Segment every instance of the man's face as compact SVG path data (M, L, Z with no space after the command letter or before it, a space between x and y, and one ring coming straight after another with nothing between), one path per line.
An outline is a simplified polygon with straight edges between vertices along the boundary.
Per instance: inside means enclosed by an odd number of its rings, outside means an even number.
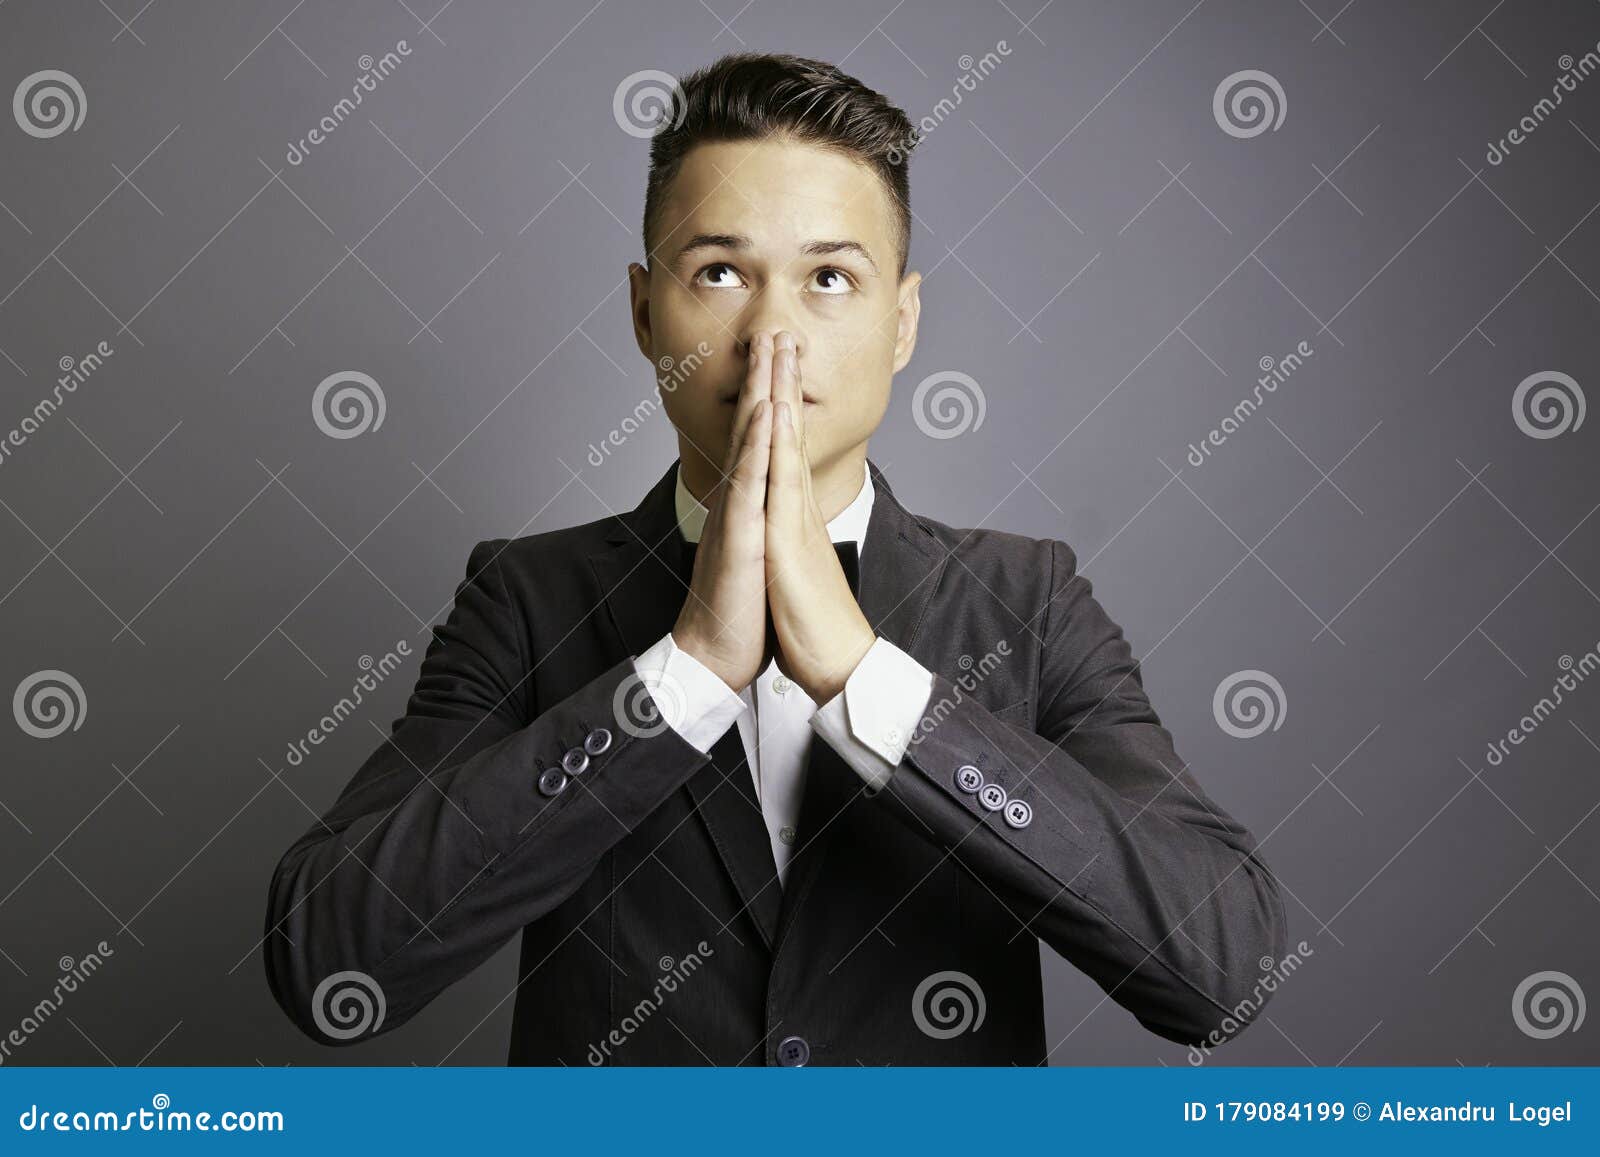
M898 279L892 198L870 168L837 152L780 138L756 141L702 143L690 151L663 201L650 271L635 263L630 269L633 316L640 349L655 365L665 408L680 437L686 469L698 455L715 471L723 466L738 394L744 382L752 335L787 330L795 336L805 403L803 420L813 474L821 473L866 442L886 411L892 376L909 361L915 341L920 274ZM668 356L679 372L659 368Z

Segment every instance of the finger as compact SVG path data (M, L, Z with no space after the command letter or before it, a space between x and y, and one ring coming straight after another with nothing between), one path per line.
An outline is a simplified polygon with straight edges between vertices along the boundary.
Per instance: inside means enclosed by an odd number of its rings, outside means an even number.
M806 431L803 370L799 361L798 345L795 347L793 368L794 386L792 402L794 409L794 418L797 435L797 444L803 460L806 452Z
M733 492L729 500L736 504L736 511L746 517L735 519L736 526L762 526L761 514L767 491L770 454L772 407L770 400L763 398L758 401L754 410L743 449L735 468Z
M736 422L731 431L725 457L722 466L722 477L715 482L705 501L708 514L703 526L703 533L709 536L718 521L720 512L726 501L728 492L733 488L739 464L745 453L748 440L749 424Z
M734 422L734 431L742 432L748 425L756 405L760 400L771 396L770 384L773 349L773 335L767 331L761 331L752 337L745 379L737 403ZM730 463L736 460L730 456Z
M794 462L793 484L796 489L791 513L797 517L808 514L814 506L806 433L803 376L798 357L798 349L792 333L780 334L774 354L773 398L788 403L793 431Z
M756 407L763 399L770 399L770 381L773 352L773 333L764 330L756 333L749 342L749 357L745 379L737 403L735 415L735 428L741 430L748 440L748 428ZM764 474L758 478L759 489L749 496L758 506L765 503L765 479ZM737 462L735 457L727 468L730 476Z
M775 337L774 359L772 371L772 400L786 408L789 417L790 435L785 452L792 456L798 454L798 440L801 428L801 395L796 344L793 332L781 330ZM785 483L790 486L799 485L797 462L785 462ZM778 427L782 426L782 410L777 415Z
M782 532L792 527L799 497L798 458L796 436L789 402L776 402L776 413L772 432L767 491L767 520Z
M800 491L799 497L800 509L808 513L817 510L813 494L813 482L809 460L806 430L803 380L796 353L794 369L795 387L792 413L795 424L796 438L797 474Z
M801 407L801 395L796 344L793 332L781 331L775 337L771 375L771 396L774 403L787 402L794 413L795 429L799 430L799 411Z

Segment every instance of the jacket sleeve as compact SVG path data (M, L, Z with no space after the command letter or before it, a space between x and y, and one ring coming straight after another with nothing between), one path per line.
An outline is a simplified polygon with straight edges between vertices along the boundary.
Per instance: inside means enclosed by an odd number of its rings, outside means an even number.
M1029 928L1153 1032L1181 1044L1216 1044L1236 1033L1266 1002L1257 982L1286 951L1286 921L1276 882L1249 832L1208 798L1174 751L1173 741L1149 703L1130 644L1096 599L1069 546L1051 540L1051 599L1044 613L1035 731L1001 720L936 671L930 701L907 752L876 801L953 853Z
M666 724L637 674L633 658L625 658L558 703L533 704L528 635L507 593L497 560L506 540L478 543L445 624L435 627L404 715L346 785L329 811L284 853L270 880L263 949L267 980L278 1003L301 1029L320 1043L349 1043L394 1029L576 890L612 848L709 759ZM576 775L561 770L563 756L575 750L589 761Z

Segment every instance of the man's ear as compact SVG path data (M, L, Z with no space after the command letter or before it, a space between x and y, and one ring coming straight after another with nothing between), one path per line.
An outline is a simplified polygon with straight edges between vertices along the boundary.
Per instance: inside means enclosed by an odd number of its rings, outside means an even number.
M650 303L650 274L643 264L633 262L628 265L631 318L638 348L647 361L654 361L649 307Z
M892 368L892 373L898 373L911 359L916 342L920 312L920 301L919 288L921 280L920 272L908 272L902 279L898 292L897 319L897 333Z

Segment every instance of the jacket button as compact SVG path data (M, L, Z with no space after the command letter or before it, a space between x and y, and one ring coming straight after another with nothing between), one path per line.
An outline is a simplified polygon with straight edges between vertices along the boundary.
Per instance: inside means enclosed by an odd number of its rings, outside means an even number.
M955 774L955 782L960 790L969 794L976 793L983 785L984 781L981 771L976 766L968 764L958 768Z
M983 807L990 811L996 811L1006 806L1007 795L1004 789L996 783L989 783L984 785L978 794L978 798Z
M538 779L538 787L540 792L547 797L553 797L565 789L568 783L568 777L560 767L552 767L545 770Z
M805 1065L809 1059L810 1051L808 1043L801 1036L791 1035L779 1042L776 1053L780 1065L795 1067Z
M1026 827L1031 821L1033 813L1030 805L1020 799L1012 799L1005 807L1003 815L1006 823L1017 830Z
M583 746L587 754L591 756L597 756L608 750L612 742L612 734L607 728L597 728L589 733L585 738Z
M582 747L573 747L566 752L562 760L562 766L566 773L573 776L581 774L589 767L589 756Z

